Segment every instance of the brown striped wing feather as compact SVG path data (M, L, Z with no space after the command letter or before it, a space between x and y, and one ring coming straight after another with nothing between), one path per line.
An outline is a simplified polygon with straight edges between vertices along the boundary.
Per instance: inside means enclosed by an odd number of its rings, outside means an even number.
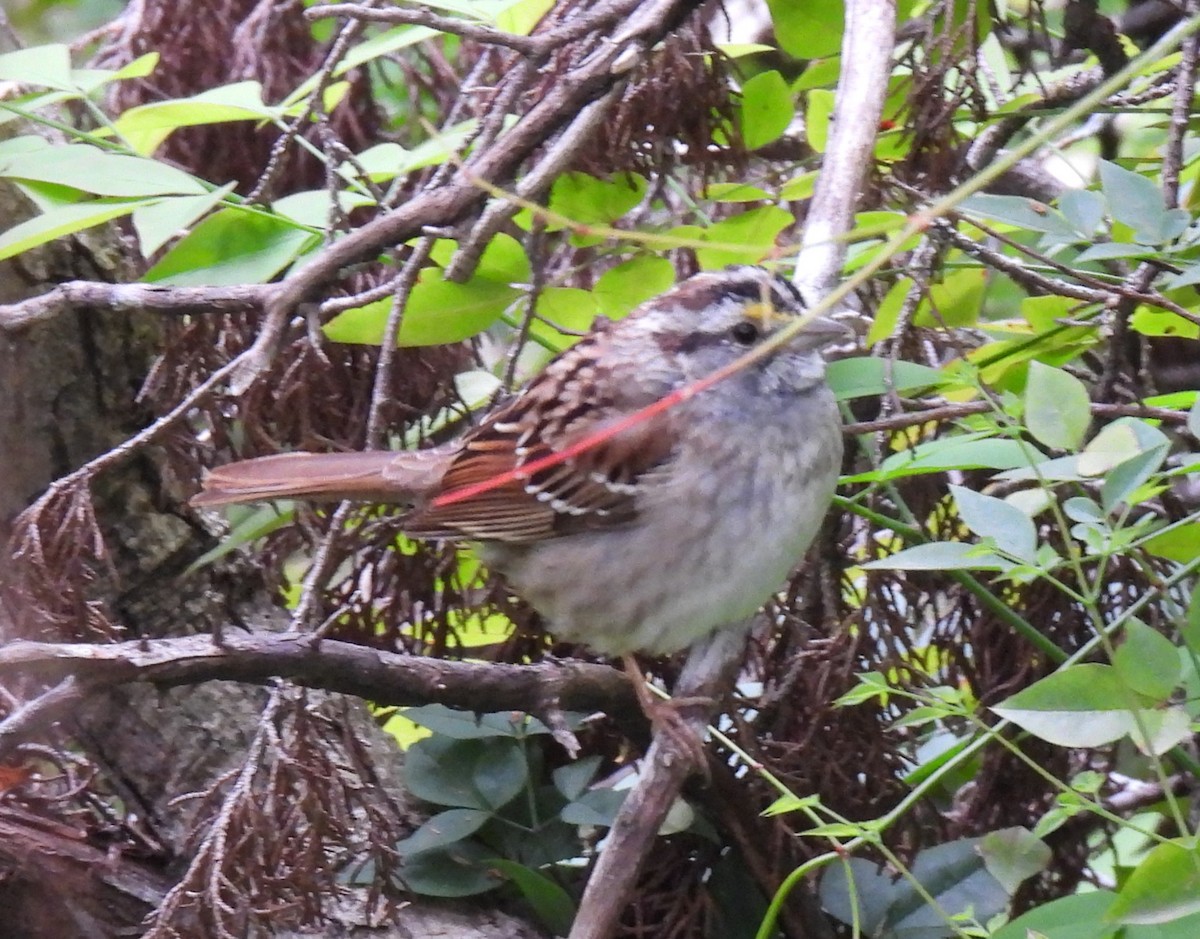
M454 537L507 542L531 542L553 536L626 524L636 517L636 500L642 478L668 460L673 444L669 416L663 415L627 428L563 462L511 480L498 487L443 506L425 505L407 518L406 527L414 535L429 537ZM602 430L605 424L587 418L605 412L609 423L616 423L610 411L587 408L574 420L562 421L560 415L534 423L537 407L531 397L521 397L466 436L463 447L441 480L440 494L448 494L502 476L567 449L582 438Z

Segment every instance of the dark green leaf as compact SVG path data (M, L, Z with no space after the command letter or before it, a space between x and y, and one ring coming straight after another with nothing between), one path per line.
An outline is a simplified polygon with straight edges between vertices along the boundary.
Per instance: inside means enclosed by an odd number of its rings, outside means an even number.
M501 885L502 881L489 871L490 851L470 841L461 841L448 848L423 852L405 861L400 876L402 885L416 893L428 896L450 898L477 895Z
M473 788L481 794L491 808L500 809L522 792L529 782L527 763L522 743L511 738L493 738L479 742L479 752L475 760L472 775Z
M601 756L589 756L564 765L554 770L552 774L552 779L557 790L569 801L577 799L584 793L597 771L602 760Z
M512 712L481 714L456 710L437 703L404 709L402 713L406 718L442 736L463 740L497 737L522 737L536 733L547 733L546 728L540 721Z
M418 741L408 749L404 769L404 777L408 791L416 797L437 805L489 810L489 803L472 785L472 770L482 748L479 740L451 740L445 737L433 736Z
M573 825L599 827L610 827L615 819L616 815L628 794L628 790L617 790L606 788L588 790L577 799L563 808L561 814L562 820Z
M480 809L449 809L431 817L418 828L413 834L396 845L396 849L403 857L411 857L426 851L443 848L463 840L478 831L493 815L489 812Z
M557 883L535 870L507 859L491 858L488 866L514 883L525 899L534 910L539 920L555 935L565 936L570 930L575 913L575 906L570 896Z

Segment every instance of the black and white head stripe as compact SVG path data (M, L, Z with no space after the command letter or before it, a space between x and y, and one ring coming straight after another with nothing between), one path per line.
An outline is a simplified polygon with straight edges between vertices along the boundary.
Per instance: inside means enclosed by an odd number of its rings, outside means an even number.
M723 273L722 291L728 295L752 302L760 302L769 301L773 307L781 310L797 312L803 311L807 306L797 286L783 275L770 273L760 267L742 266L729 269Z

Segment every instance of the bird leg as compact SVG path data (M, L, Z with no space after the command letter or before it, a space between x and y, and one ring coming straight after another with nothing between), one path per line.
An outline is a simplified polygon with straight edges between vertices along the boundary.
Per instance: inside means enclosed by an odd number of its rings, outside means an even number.
M682 698L665 700L655 697L651 691L644 673L630 653L621 656L623 669L629 678L642 711L650 721L655 735L661 732L671 739L688 758L696 771L707 774L707 756L703 739L692 726L688 724L681 712L681 708L712 703L712 699L705 697Z

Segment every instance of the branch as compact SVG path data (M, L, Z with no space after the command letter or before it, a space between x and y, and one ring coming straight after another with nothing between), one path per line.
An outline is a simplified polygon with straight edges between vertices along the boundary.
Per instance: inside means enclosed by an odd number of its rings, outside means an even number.
M68 311L127 312L142 310L175 315L209 315L215 313L235 313L262 307L271 289L263 285L220 287L174 287L149 284L116 284L87 281L70 281L58 285L48 292L18 303L0 304L0 332L15 332Z
M619 918L633 894L639 871L657 834L686 779L696 768L685 748L672 734L658 732L640 770L638 781L620 809L588 881L569 939L608 939L614 934ZM688 724L697 734L702 735L718 704L734 683L745 641L744 624L722 630L711 639L693 646L675 689L676 698L706 701L681 709Z
M871 164L892 65L892 53L895 43L896 7L894 0L859 0L846 4L846 27L842 48L842 61L855 66L842 71L838 84L831 133L805 226L801 250L797 258L797 280L816 294L828 292L840 276L846 250L843 237L851 229L863 181Z
M312 297L349 265L373 259L380 251L411 239L427 226L455 225L485 200L488 193L472 181L477 179L494 184L507 184L522 163L563 124L626 77L625 62L634 61L662 38L679 19L697 5L699 0L653 0L635 6L621 31L556 82L553 88L492 145L475 152L445 186L419 195L392 212L346 235L279 283L270 294L262 330L232 384L234 391L242 391L271 364L292 311L302 302ZM629 5L631 0L614 0L588 11L587 17ZM503 98L503 86L496 95Z
M797 261L797 281L813 295L827 293L839 277L846 249L841 239L851 227L862 181L870 164L890 72L896 15L895 0L851 0L846 6L846 32L843 38L842 61L856 63L853 69L843 69L837 90L833 125L826 156L805 227L803 247ZM657 732L638 781L620 810L582 898L569 939L608 939L614 932L636 885L638 872L667 813L694 767L677 740L664 732ZM709 698L709 704L684 711L690 724L701 733L719 700L732 688L743 653L744 629L734 624L693 646L673 694L679 699Z
M17 673L54 683L70 675L89 692L135 682L167 687L222 680L259 684L281 677L304 686L368 699L380 705L407 706L436 703L471 712L523 711L543 718L549 725L559 711L605 712L624 726L645 726L634 695L624 674L607 666L579 662L515 665L450 661L399 654L334 640L314 641L312 637L291 633L226 634L219 645L208 635L106 644L15 641L0 649L0 675ZM18 733L6 734L0 724L0 755L35 729L27 718Z
M989 401L974 401L933 407L922 410L891 415L870 421L848 424L842 429L845 436L853 436L893 431L929 423L958 420L968 416L993 411L995 406ZM1188 412L1143 405L1094 403L1090 405L1091 413L1097 417L1107 419L1130 417L1160 421L1175 425L1187 425Z

